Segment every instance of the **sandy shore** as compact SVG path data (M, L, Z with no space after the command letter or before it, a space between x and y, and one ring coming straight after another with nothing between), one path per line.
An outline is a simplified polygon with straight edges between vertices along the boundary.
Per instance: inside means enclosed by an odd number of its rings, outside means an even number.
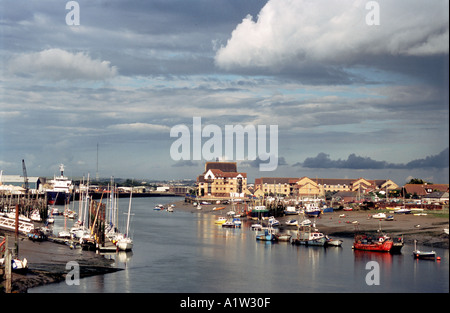
M357 226L360 231L369 232L376 232L381 224L381 229L392 237L395 237L403 235L405 243L411 243L417 240L422 245L426 245L449 249L449 239L448 235L444 233L444 228L449 228L449 218L435 217L431 212L426 215L418 216L411 214L394 214L394 221L382 221L371 217L376 211L372 210L344 211L341 210L330 213L323 213L320 217L316 219L316 227L322 232L330 236L349 237L353 237L355 232L355 221L358 222ZM232 209L231 205L203 205L201 210L197 210L193 205L182 201L172 203L175 205L175 210L180 210L194 212L200 212L206 214L224 215ZM287 220L293 219L302 220L302 215L290 215L277 217L282 226L278 227L281 233L286 229L294 229L296 228L283 226ZM212 208L225 206L225 209L216 211ZM346 217L339 217L342 213Z

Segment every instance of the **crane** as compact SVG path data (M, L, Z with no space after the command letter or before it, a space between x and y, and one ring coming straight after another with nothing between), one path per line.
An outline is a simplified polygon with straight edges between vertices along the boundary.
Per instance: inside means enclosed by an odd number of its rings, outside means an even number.
M28 181L26 168L24 159L22 159L23 175L24 179L25 191L25 195L28 195L29 187Z

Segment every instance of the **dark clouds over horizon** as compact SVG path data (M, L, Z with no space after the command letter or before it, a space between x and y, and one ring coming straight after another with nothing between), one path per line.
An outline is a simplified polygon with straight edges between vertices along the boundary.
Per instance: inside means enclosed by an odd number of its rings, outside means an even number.
M402 164L397 164L381 161L374 160L369 157L364 157L358 156L354 153L350 154L346 160L332 160L328 154L321 152L315 157L306 158L303 163L296 163L291 166L301 166L305 168L320 168L329 169L333 168L352 169L421 169L432 168L443 169L449 167L449 148L443 149L443 151L436 155L428 156L422 159L418 159Z

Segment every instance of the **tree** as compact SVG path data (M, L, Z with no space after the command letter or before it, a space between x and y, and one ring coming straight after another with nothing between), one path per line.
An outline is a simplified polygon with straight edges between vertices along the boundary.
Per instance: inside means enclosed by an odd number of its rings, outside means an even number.
M427 183L428 184L432 184L432 182L427 182L421 179L418 178L414 178L412 179L407 183L410 184L423 184Z

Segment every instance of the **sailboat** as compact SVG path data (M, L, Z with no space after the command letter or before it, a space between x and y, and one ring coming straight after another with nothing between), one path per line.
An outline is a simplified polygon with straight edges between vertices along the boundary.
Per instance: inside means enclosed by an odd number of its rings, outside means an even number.
M434 250L430 251L422 251L417 249L416 244L417 240L414 240L414 248L413 255L415 259L420 259L435 260L436 258L436 253Z
M133 246L133 241L129 236L130 217L131 213L131 211L132 191L131 190L130 196L128 212L127 225L126 233L125 233L123 237L119 238L116 244L117 248L120 250L124 251L128 251L132 250Z

